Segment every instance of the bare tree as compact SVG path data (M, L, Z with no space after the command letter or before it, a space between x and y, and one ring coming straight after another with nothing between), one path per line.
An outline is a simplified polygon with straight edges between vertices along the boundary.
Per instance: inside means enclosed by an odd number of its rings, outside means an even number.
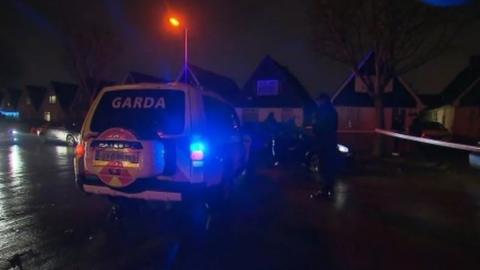
M83 101L91 104L102 81L109 78L115 58L119 51L119 43L114 32L94 25L83 24L76 24L66 27L65 47L67 55L67 61L72 71L80 86L79 90L82 96Z
M319 53L348 65L366 87L368 93L373 99L376 112L376 127L381 128L385 127L383 96L386 87L393 77L400 75L420 66L429 60L439 55L450 46L453 39L458 32L467 25L469 16L466 7L446 8L437 8L429 6L417 0L315 0L310 15L314 46ZM357 65L367 52L372 52L374 56L374 75L362 72Z

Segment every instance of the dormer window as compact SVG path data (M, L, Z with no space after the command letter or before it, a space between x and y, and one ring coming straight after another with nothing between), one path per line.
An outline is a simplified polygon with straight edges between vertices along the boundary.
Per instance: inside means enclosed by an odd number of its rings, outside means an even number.
M279 81L277 80L258 80L257 83L257 96L277 96L279 91Z

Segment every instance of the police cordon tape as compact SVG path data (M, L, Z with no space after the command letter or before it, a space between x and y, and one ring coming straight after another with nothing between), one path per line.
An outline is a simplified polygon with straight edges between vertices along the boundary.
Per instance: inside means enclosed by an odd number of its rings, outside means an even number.
M480 153L480 146L478 146L456 143L443 141L426 138L416 136L408 135L401 133L380 129L375 129L376 133L384 135L398 138L413 141L444 147L451 148L459 150L467 151L475 153Z

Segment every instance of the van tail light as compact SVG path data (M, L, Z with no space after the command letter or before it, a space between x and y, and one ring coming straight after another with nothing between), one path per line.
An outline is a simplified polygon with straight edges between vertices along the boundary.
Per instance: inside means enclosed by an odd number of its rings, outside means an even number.
M196 167L202 167L204 162L206 152L207 148L205 142L201 140L193 140L190 145L190 157L192 161L193 166Z
M77 158L80 158L84 156L85 154L85 143L82 141L78 143L75 149L75 154Z

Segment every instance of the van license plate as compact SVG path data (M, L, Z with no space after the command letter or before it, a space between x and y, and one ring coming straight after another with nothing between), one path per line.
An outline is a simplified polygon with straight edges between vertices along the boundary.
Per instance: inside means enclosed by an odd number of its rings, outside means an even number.
M139 153L132 153L113 151L96 151L95 158L95 160L106 161L127 161L133 163L139 163Z

